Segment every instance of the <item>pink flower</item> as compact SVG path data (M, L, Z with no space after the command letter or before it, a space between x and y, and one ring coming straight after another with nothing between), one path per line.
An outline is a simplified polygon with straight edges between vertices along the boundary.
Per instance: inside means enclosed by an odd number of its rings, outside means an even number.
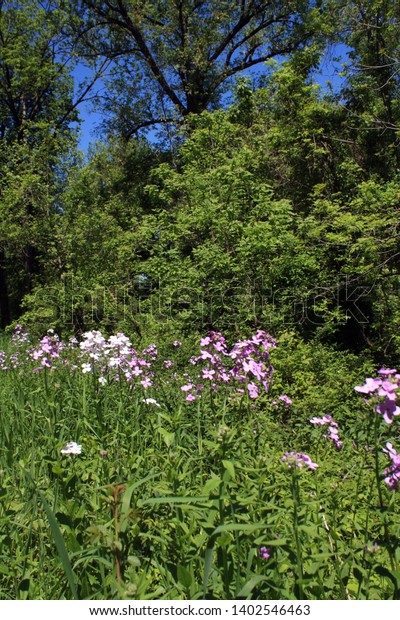
M400 415L400 408L396 406L395 402L390 398L387 397L384 402L380 403L376 408L377 412L383 415L383 417L386 423L391 424L394 416Z
M191 402L192 402L197 399L196 398L193 394L188 394L186 397L186 401Z
M271 549L264 546L261 546L259 550L259 555L262 559L267 560L270 558Z
M140 381L141 385L146 389L152 385L152 384L151 380L147 377L144 378L144 379Z
M190 390L194 387L192 384L186 384L188 385L181 386L181 390L186 392Z
M281 459L281 461L286 461L289 467L302 467L304 464L312 470L318 469L318 464L314 463L308 455L302 453L294 452L287 452Z
M400 478L400 454L397 453L389 441L386 445L386 449L382 449L390 458L393 464L382 473L386 476L384 479L385 483L393 490L397 490L399 484Z
M318 425L323 425L331 423L332 419L332 416L328 415L327 415L320 418L315 417L310 420L310 423Z
M285 403L289 405L292 404L292 400L286 395L285 394L280 396L279 395L279 400L280 400Z
M361 393L363 393L368 394L377 390L380 386L382 384L382 380L378 378L374 379L370 378L366 378L366 383L362 386L355 386L355 390Z
M383 376L388 376L395 374L397 371L397 369L393 369L381 368L378 372L378 374L380 374Z
M257 385L253 383L248 383L247 388L248 389L250 398L254 398L253 399L257 398L259 394Z

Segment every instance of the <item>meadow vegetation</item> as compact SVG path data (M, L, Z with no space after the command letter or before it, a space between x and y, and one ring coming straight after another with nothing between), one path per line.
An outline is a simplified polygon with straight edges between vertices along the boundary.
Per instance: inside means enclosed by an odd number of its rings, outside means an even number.
M229 343L216 331L203 338L188 360L188 347L178 341L150 344L139 352L122 333L106 338L97 330L85 333L79 343L75 338L65 343L52 331L38 343L19 326L1 356L1 432L1 598L184 599L188 598L333 599L398 598L399 588L399 557L400 513L396 494L400 473L396 395L400 376L394 369L380 369L376 379L361 377L372 367L364 362L362 373L358 360L326 349L314 350L292 342L290 355L262 329L243 341Z

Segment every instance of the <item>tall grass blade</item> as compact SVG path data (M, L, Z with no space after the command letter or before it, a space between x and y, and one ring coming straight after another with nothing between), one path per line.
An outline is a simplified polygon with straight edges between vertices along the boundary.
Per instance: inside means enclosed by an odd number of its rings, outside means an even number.
M60 559L70 587L73 599L79 600L78 594L74 580L74 576L70 561L60 529L56 518L45 498L42 492L38 491L39 495L46 513L48 520L54 539Z

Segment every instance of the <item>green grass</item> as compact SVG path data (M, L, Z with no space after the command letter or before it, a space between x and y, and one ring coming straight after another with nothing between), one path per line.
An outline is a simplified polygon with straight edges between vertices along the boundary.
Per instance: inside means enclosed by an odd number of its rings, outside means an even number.
M379 417L376 444L374 438L374 412L352 388L365 377L365 365L355 358L298 345L287 355L284 344L274 352L275 381L270 393L254 401L227 390L214 394L206 390L194 403L186 402L180 381L158 364L153 387L144 390L138 383L133 390L123 379L101 386L93 375L57 362L55 367L32 372L38 364L30 361L13 369L0 371L0 599L197 599L385 599L398 598L400 583L400 554L396 544L400 534L399 498L379 478L389 461L382 451L386 441L397 442L398 422L388 427ZM327 428L314 428L308 421L313 415L333 414L344 444L340 452L323 435ZM306 452L320 467L315 471L290 467L280 459L286 451ZM83 445L81 455L61 455L61 448L71 440ZM270 405L284 391L293 398L293 406ZM258 556L261 545L270 548L269 560ZM154 397L161 406L147 405L142 399ZM62 354L72 361L77 351ZM11 351L11 342L3 345Z

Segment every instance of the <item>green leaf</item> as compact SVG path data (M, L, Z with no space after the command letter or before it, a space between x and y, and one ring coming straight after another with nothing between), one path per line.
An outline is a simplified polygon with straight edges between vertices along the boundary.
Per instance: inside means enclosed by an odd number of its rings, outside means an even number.
M226 460L222 460L222 463L227 472L230 474L231 479L235 480L235 474L236 476L235 470L234 463L233 465L232 461Z
M130 511L130 507L132 495L134 490L144 484L149 480L160 475L158 474L151 474L146 477L136 481L124 491L122 500L121 504L120 519L120 524L119 528L121 532L125 532L127 528L128 524L128 519Z
M267 577L263 575L256 575L249 580L238 593L235 598L246 598L250 596L254 588L255 587L260 583L264 581L267 581Z
M77 591L74 579L74 575L62 535L55 516L47 502L42 492L38 490L38 493L40 497L48 519L59 556L71 590L72 595L75 600L79 600Z
M178 580L185 588L189 588L191 586L192 582L192 577L188 569L180 564L178 564L177 570Z

